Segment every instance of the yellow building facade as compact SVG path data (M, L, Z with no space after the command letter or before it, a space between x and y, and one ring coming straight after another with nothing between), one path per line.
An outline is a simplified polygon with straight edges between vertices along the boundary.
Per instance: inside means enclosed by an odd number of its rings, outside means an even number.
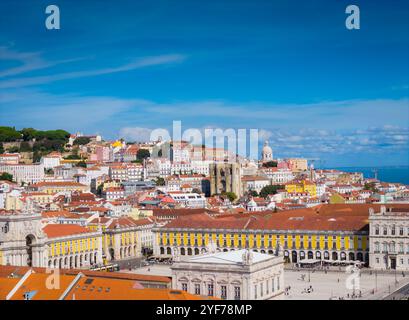
M315 184L309 181L305 180L303 180L303 181L295 183L289 183L285 185L285 188L286 192L291 193L309 193L311 197L316 197L317 193L317 189Z
M368 234L364 232L322 231L294 231L292 232L280 230L244 230L240 231L236 230L200 230L196 229L184 230L162 228L154 229L155 244L154 245L154 254L160 256L170 256L174 247L178 248L181 255L196 255L205 252L207 246L211 242L215 243L219 251L227 251L248 248L263 253L274 254L277 250L281 250L286 261L294 263L304 259L312 259L332 261L336 261L340 260L351 261L359 260L364 262L368 261Z
M102 233L97 231L95 232L86 233L78 235L72 235L63 237L49 238L47 241L48 267L55 268L72 268L79 269L102 263Z

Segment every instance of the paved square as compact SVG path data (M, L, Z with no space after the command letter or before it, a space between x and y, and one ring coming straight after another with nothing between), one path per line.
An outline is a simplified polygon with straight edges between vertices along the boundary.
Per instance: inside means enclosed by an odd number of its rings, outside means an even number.
M348 299L348 293L351 299L351 297L354 292L353 287L351 280L351 273L342 272L308 272L308 270L299 271L285 270L285 287L291 287L284 299L291 300L320 300L337 299L341 298ZM392 292L395 290L395 274L375 274L373 271L372 275L363 271L358 279L359 287L354 291L357 296L361 293L363 299L370 299L379 298L389 293L389 285ZM399 282L398 287L409 281L409 275L403 277L401 273L397 273L396 278ZM307 290L311 285L313 290L308 293ZM377 288L374 296L371 291ZM349 288L347 283L350 283Z
M320 300L337 299L341 298L348 299L348 293L350 298L354 292L353 288L347 289L347 280L351 273L330 271L326 273L321 271L310 272L306 270L299 271L285 270L285 287L290 287L288 294L283 297L287 300ZM362 299L374 299L383 297L389 293L389 285L391 293L396 288L401 286L406 283L409 283L409 275L403 277L401 273L396 273L396 278L399 283L395 287L395 274L381 274L373 272L372 275L367 272L361 272L359 279L359 289L354 290L357 297L361 291ZM159 265L158 264L136 269L131 272L136 273L150 275L171 276L171 270L169 265ZM308 294L307 289L312 285L312 289ZM377 288L374 296L371 291Z

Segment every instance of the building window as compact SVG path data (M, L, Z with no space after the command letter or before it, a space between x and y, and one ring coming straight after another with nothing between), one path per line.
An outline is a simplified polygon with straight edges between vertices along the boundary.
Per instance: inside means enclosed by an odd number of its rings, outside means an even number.
M240 287L236 286L234 288L234 299L236 300L240 300L241 298L241 291Z
M379 226L376 226L375 229L375 235L379 235Z
M376 263L379 264L380 260L379 262L379 258L376 258Z
M391 230L391 234L394 235L395 235L395 226L393 225Z
M267 279L266 282L266 294L269 294L269 283Z
M194 291L196 295L200 295L200 284L195 284L194 287Z
M261 283L260 286L260 296L262 297L264 293L263 290L264 292L263 287L263 283Z
M277 279L277 290L280 290L280 276L278 276Z
M183 291L187 291L187 283L182 283L182 289Z
M221 285L221 298L223 299L227 299L227 287L223 285L222 287Z
M383 229L383 235L387 235L387 229L385 226Z
M403 227L400 227L399 234L401 236L403 236L404 235L404 231Z
M254 287L255 299L257 299L257 289L258 291L257 283Z
M208 296L213 296L214 294L214 285L211 283L209 283L208 286Z
M389 246L390 252L393 253L395 252L395 243L393 242L391 242Z
M387 243L383 243L383 253L385 253L389 250L388 249Z
M272 282L271 291L274 292L275 288L275 278L272 278Z

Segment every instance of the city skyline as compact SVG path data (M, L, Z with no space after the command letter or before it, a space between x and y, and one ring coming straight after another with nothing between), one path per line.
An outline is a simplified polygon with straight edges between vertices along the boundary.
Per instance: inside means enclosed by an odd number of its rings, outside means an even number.
M1 12L0 79L1 125L42 129L64 129L72 132L99 133L108 139L144 140L149 137L150 130L157 128L170 128L173 120L181 120L184 128L258 128L260 133L260 143L267 139L278 157L320 157L329 166L409 165L409 159L409 48L408 11L402 10L403 1L385 2L358 1L361 11L361 30L345 29L347 1L301 3L278 1L274 2L214 1L204 3L157 1L124 1L119 5L90 1L79 6L65 1L56 2L61 11L61 30L47 30L44 25L47 2L19 3L5 1L0 4Z

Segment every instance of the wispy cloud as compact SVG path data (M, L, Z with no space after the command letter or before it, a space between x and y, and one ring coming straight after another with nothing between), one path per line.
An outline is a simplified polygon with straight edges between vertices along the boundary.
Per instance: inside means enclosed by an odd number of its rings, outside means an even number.
M121 129L120 128L119 135L120 137L125 139L127 140L141 142L149 141L152 130L153 129L142 127L125 127Z
M340 155L355 153L362 153L368 156L375 153L388 155L386 154L409 152L409 127L385 126L355 130L345 131L341 132L337 130L317 130L313 129L293 130L277 130L265 129L261 130L261 137L269 141L281 155L314 156L318 156L323 154Z
M79 130L94 130L99 126L98 130L105 131L109 128L104 127L104 121L115 119L116 116L138 105L139 100L116 98L118 97L107 97L71 95L58 95L50 94L34 90L20 90L16 91L10 91L0 95L1 110L1 121L2 125L8 125L20 127L34 127L42 129L60 128L74 131Z
M44 69L64 63L72 62L84 59L85 58L76 58L63 60L53 61L47 61L43 58L39 52L21 52L13 50L7 47L2 46L0 49L0 60L16 61L21 64L16 67L12 67L4 70L0 70L0 78L10 77L22 74L33 71Z
M312 127L318 129L354 129L370 127L378 127L388 124L406 126L409 120L409 98L399 99L353 100L333 101L328 101L306 104L278 104L259 102L236 103L225 101L203 101L164 103L146 102L142 107L147 117L151 114L155 116L156 122L166 119L169 123L172 119L181 119L187 122L210 121L216 125L225 125L226 121L239 127L266 127L271 126L283 128L294 127L307 128Z
M186 59L186 55L176 54L170 54L166 55L162 55L137 58L129 63L115 67L106 68L91 70L85 70L61 73L51 75L16 78L0 81L0 88L18 88L42 84L63 80L94 76L129 71L146 67L170 64L182 62ZM14 75L29 71L48 67L54 64L53 63L49 63L40 58L38 54L21 54L21 53L14 56L20 58L16 59L24 62L23 66L3 71L3 75ZM5 58L11 58L13 54L7 50Z

